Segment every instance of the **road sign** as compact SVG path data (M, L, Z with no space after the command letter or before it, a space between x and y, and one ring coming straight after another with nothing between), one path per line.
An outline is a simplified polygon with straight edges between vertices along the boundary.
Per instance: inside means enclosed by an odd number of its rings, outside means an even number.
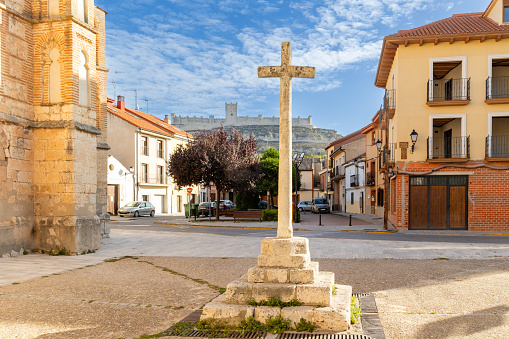
M190 187L188 188L187 189L187 193L191 194L193 190L194 189Z

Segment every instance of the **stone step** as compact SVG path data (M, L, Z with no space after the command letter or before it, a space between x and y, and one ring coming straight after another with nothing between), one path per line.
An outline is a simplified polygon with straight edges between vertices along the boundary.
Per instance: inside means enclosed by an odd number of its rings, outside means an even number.
M285 238L272 238L264 238L261 243L261 252L258 258L258 267L275 268L291 268L304 269L308 267L310 263L309 240L306 238L301 237Z
M226 302L227 296L223 294L204 306L201 318L202 320L212 318L229 324L238 326L241 322L249 317L253 317L260 322L264 323L269 316L274 317L280 315L285 319L289 319L293 326L302 318L316 324L320 330L335 331L339 332L348 330L350 322L350 304L352 293L351 286L343 285L336 285L336 293L331 299L330 306L326 307L307 306L289 307L284 308L263 306L255 307L244 304L231 304Z
M277 297L284 302L288 302L294 298L306 305L323 306L331 306L332 288L334 284L334 274L330 272L320 272L316 275L315 280L312 284L270 283L251 283L244 277L227 285L226 293L226 302L230 304L245 304L251 300L258 302L262 300L266 300L271 297Z

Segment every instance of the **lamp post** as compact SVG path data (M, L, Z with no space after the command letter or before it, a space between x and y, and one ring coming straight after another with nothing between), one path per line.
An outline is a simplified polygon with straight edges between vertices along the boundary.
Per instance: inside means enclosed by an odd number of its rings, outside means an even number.
M383 229L387 231L388 225L388 207L387 205L389 193L389 187L388 164L386 156L386 146L382 151L382 142L379 138L376 143L376 147L380 155L383 151L384 173L384 195L383 202L384 208Z
M411 150L412 155L414 151L414 147L418 137L418 133L414 129L410 135L412 143Z

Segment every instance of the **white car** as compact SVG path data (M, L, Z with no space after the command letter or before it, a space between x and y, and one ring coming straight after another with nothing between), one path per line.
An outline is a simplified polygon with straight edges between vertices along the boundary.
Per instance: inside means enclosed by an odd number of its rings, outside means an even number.
M137 217L143 215L149 215L154 218L155 212L155 207L150 202L146 201L135 201L129 203L123 207L118 210L119 217L130 216Z
M311 201L300 201L297 207L300 212L305 211L311 211L312 203Z

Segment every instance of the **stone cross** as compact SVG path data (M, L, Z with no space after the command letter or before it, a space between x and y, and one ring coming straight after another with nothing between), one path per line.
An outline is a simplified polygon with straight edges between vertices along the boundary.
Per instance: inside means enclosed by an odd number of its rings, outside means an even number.
M292 119L291 114L292 110L291 105L292 98L291 81L291 77L310 78L314 78L315 71L314 67L295 66L291 65L292 54L290 42L283 42L281 46L281 66L272 66L258 67L258 75L260 78L275 77L280 77L280 116L279 139L279 160L278 205L278 221L277 238L292 238L293 234L292 221L292 169L291 165L292 161Z

